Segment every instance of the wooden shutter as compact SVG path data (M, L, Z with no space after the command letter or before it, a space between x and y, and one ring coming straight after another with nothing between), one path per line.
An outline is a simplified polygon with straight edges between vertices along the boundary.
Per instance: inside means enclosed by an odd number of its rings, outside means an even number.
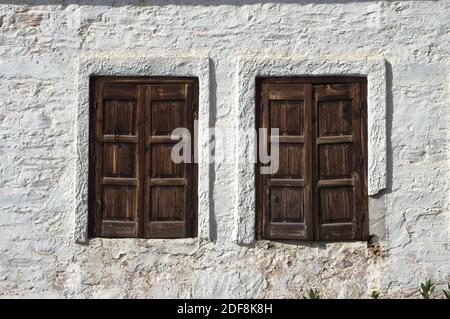
M139 213L142 209L142 174L141 163L142 145L139 141L141 137L138 120L142 115L142 95L136 84L107 84L99 81L96 86L96 96L95 149L94 161L95 171L95 234L99 236L114 237L138 237Z
M187 237L191 236L193 213L194 207L192 202L193 184L193 164L182 163L178 164L174 163L171 158L172 146L180 140L171 140L171 134L174 129L182 127L187 128L193 135L193 88L191 84L179 84L152 84L146 87L146 103L145 107L146 117L146 152L145 169L146 181L144 210L145 232L145 237L164 238ZM192 144L192 155L194 150Z
M314 103L316 130L316 142L314 155L316 184L316 237L320 240L343 240L364 239L365 235L363 231L367 209L366 205L367 189L364 165L364 136L362 118L363 101L361 99L361 87L360 83L320 85L314 86Z
M309 239L334 241L339 240L366 240L368 232L367 161L367 141L366 80L359 78L268 78L259 80L257 99L257 128L279 128L279 156L280 166L277 173L270 175L261 175L260 170L263 164L259 163L256 170L257 190L257 238L276 239ZM264 146L270 148L270 138Z
M92 179L90 222L94 224L90 229L92 235L106 237L135 237L158 238L190 237L196 235L197 187L196 180L197 174L195 162L175 164L172 160L171 155L172 146L179 140L171 140L172 130L180 127L189 129L191 136L191 149L194 153L194 120L197 116L198 85L196 80L168 79L98 78L95 82L93 134Z
M259 120L261 128L279 128L279 167L277 173L261 175L257 172L260 185L262 220L260 225L264 238L279 239L312 239L312 203L311 172L308 168L311 164L311 143L310 136L311 128L310 91L311 87L303 84L263 84L261 105ZM270 129L270 136L267 140L267 149L270 150L270 145L274 135Z

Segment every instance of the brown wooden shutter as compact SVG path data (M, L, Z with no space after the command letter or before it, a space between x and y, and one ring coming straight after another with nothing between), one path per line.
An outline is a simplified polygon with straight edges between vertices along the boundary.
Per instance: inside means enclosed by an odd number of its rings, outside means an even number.
M277 173L261 175L257 172L260 183L260 189L262 218L259 222L264 238L279 239L312 239L312 201L311 172L308 168L311 164L311 142L310 137L311 127L310 92L311 86L302 84L263 84L261 107L259 120L261 128L279 128L279 168ZM267 141L267 147L270 151L270 141L274 136L271 130L270 137Z
M172 146L179 141L170 139L173 129L181 127L189 129L191 136L191 151L194 152L194 120L197 116L198 85L196 80L166 79L101 78L95 80L93 152L91 168L93 171L90 221L94 227L90 227L91 235L105 237L135 237L158 238L190 237L196 235L197 187L197 170L195 162L175 164L171 157Z
M367 240L368 229L367 160L367 147L366 80L361 78L326 78L274 78L260 79L258 83L257 106L257 126L263 128L280 128L279 144L280 167L277 173L270 175L259 175L262 164L258 163L256 172L257 188L257 238L276 239L309 239L333 241L340 240ZM270 139L266 142L266 147L270 147Z
M314 86L314 102L316 131L316 142L314 155L316 187L316 235L318 240L342 240L365 239L364 224L367 209L366 205L367 189L364 165L364 149L363 145L364 135L361 113L364 104L361 98L361 87L360 83L320 85Z
M145 229L145 237L163 238L187 237L192 236L192 223L194 206L192 201L193 187L193 164L180 163L176 164L171 159L171 151L173 146L179 140L171 140L171 132L178 127L188 128L193 136L193 89L192 84L152 84L146 87L146 141L147 145L145 167L146 182L144 212ZM192 155L194 149L192 144Z
M130 84L106 84L98 81L96 88L95 156L94 154L95 170L95 234L99 236L114 237L138 237L139 213L141 209L142 198L141 162L142 147L139 141L141 137L138 122L142 112L140 102L142 98L141 93L136 85Z

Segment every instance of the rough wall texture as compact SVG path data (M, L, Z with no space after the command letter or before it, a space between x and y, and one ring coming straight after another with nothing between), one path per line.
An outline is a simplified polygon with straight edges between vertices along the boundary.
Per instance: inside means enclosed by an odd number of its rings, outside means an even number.
M355 2L351 1L280 1L273 3L262 1L191 1L186 6L175 0L113 4L106 0L95 1L95 6L79 6L72 0L59 5L43 0L33 4L9 4L0 0L0 275L0 297L300 297L309 286L319 288L325 297L367 297L372 288L380 289L384 297L417 297L417 283L429 276L442 285L450 279L449 222L449 143L450 1ZM233 242L236 215L251 214L255 212L236 212L238 181L237 165L234 161L219 161L210 165L209 182L209 211L198 212L208 215L209 236L205 239L173 240L117 240L93 239L83 245L74 241L76 194L76 99L78 91L74 64L81 54L109 54L116 51L158 53L205 54L209 56L209 122L211 126L233 128L241 112L238 100L237 57L242 55L285 56L353 56L381 55L386 61L386 114L387 186L385 190L372 197L369 214L380 217L371 228L372 233L382 234L379 243L368 247L367 243L335 243L331 244L259 242L245 245ZM215 149L237 149L235 136L217 139Z

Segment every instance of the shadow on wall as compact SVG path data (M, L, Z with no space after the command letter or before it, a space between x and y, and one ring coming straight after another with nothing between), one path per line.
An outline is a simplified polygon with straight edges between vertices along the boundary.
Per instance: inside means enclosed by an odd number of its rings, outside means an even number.
M229 5L239 6L244 5L273 3L296 4L308 4L312 3L319 4L331 4L365 2L379 2L379 0L183 0L122 0L124 1L116 0L79 0L15 0L0 0L0 4L32 5L61 5L66 6L72 4L98 6L108 6L119 7L132 5L137 6L168 5L191 5L206 6ZM439 0L403 0L395 2L410 2L419 1L438 2Z

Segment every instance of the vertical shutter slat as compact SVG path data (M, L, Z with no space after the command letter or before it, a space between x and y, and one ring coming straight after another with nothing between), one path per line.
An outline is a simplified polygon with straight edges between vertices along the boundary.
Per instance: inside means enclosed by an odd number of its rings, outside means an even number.
M139 99L137 85L106 84L99 80L96 84L96 112L95 137L95 235L106 237L138 237L138 222L141 197L140 192L141 184L139 180L139 158L140 146L137 142L139 137L137 120Z
M365 171L361 164L363 154L361 112L361 88L360 83L347 83L343 84L314 85L314 102L317 142L315 146L316 164L316 179L315 184L317 205L315 210L316 240L352 240L363 239L363 217L367 209L364 204L364 187L363 182Z
M311 160L310 134L311 130L308 120L311 115L308 105L309 98L307 96L310 89L308 85L300 84L283 85L279 84L263 84L262 88L261 105L259 127L269 129L270 136L264 145L269 151L274 134L272 128L279 128L279 168L277 172L258 176L259 183L259 197L262 202L257 204L262 213L261 228L264 238L273 239L311 239L312 233L311 225L307 224L311 219L311 175L307 168ZM269 165L259 164L260 169Z
M196 229L193 224L193 218L196 214L196 172L194 164L175 164L171 158L172 147L178 142L171 140L172 129L181 127L189 129L192 135L191 143L192 151L194 140L193 123L198 93L197 80L165 79L141 79L100 78L95 80L93 100L95 106L93 110L92 156L93 162L91 166L94 173L92 179L93 194L90 198L90 222L94 225L89 229L93 236L106 237L173 238L196 236Z

